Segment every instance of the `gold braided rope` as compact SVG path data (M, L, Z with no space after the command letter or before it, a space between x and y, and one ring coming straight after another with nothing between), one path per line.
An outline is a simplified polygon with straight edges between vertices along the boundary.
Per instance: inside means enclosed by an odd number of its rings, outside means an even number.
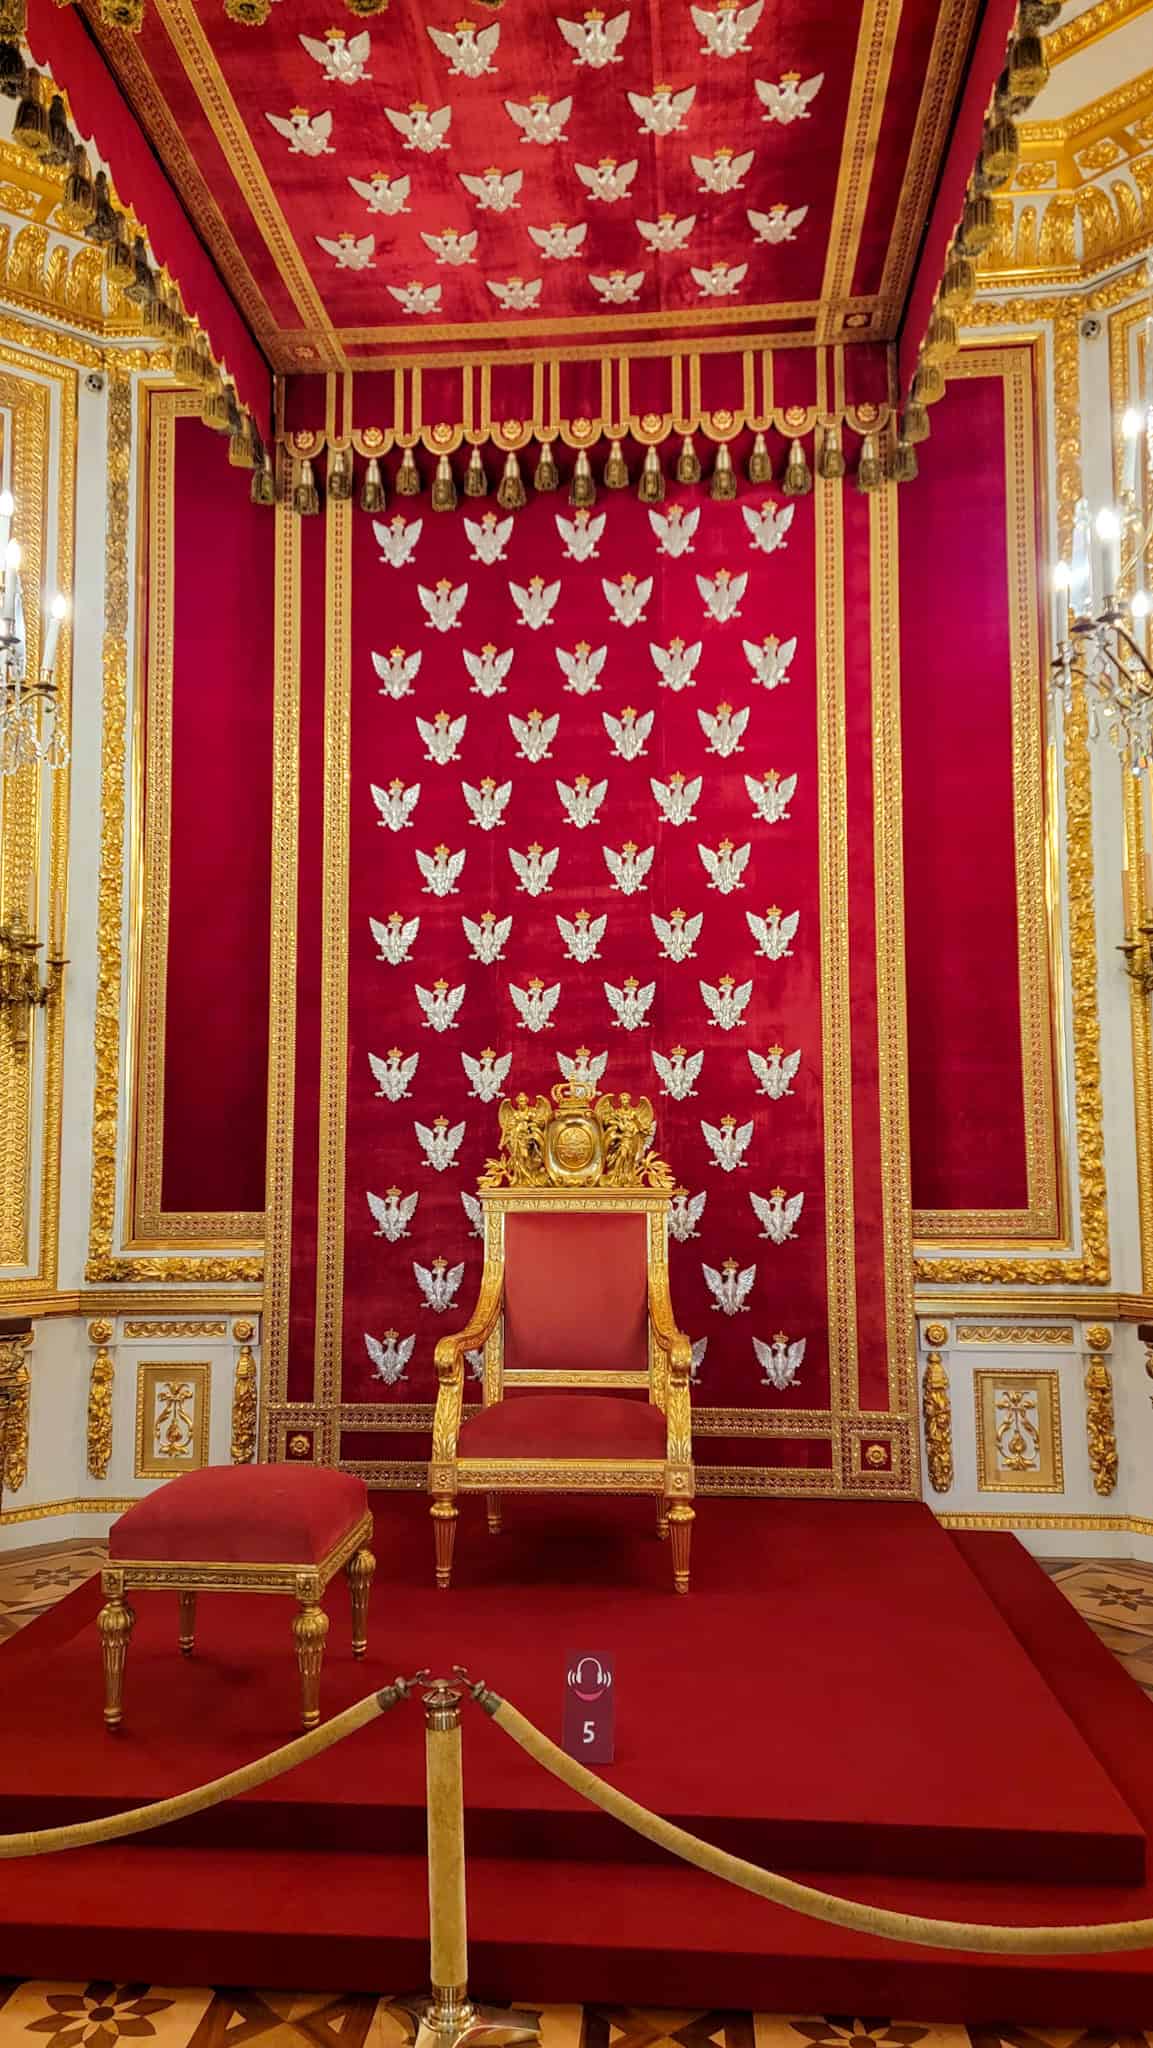
M1108 1953L1153 1947L1153 1919L1063 1926L999 1926L939 1919L895 1911L833 1895L761 1868L721 1850L648 1810L571 1758L506 1701L481 1686L472 1687L473 1697L526 1753L567 1786L657 1846L711 1874L789 1910L863 1934L920 1946L993 1954L1043 1955Z
M408 1695L409 1687L401 1680L365 1698L317 1728L246 1765L184 1793L101 1819L0 1837L0 1859L48 1854L110 1841L145 1832L195 1814L270 1781L321 1754L390 1710Z

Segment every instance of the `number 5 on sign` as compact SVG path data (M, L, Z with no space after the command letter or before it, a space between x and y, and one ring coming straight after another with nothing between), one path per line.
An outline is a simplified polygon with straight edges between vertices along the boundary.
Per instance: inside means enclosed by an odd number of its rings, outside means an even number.
M568 1654L566 1665L562 1746L570 1756L588 1763L610 1763L614 1760L615 1704L614 1659L611 1655L579 1651Z

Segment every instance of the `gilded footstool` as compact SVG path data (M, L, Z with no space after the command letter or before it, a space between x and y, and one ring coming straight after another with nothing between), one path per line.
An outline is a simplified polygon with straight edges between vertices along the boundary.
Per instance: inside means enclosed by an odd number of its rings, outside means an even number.
M307 1729L319 1721L319 1686L328 1619L321 1602L327 1584L342 1566L346 1571L351 1598L353 1655L362 1658L366 1649L367 1606L376 1561L366 1545L373 1527L365 1486L358 1477L325 1468L259 1465L211 1467L177 1476L135 1504L113 1524L109 1539L109 1562L101 1577L106 1600L98 1618L104 1666L104 1721L110 1729L121 1723L125 1661L136 1615L124 1596L136 1589L177 1591L179 1603L179 1649L184 1656L193 1654L197 1592L222 1591L279 1593L293 1596L300 1606L292 1625L300 1674L303 1724Z

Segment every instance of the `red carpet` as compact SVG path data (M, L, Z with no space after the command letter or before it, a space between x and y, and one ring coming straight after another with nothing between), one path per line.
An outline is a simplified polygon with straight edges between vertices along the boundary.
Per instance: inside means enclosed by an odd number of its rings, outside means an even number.
M565 1653L581 1645L618 1654L619 1758L607 1775L641 1800L758 1859L835 1873L834 1889L963 1917L1101 1919L1153 1910L1153 1888L1103 1879L1136 1876L1153 1802L1149 1706L1013 1539L951 1540L924 1508L830 1503L703 1503L695 1595L675 1601L646 1507L515 1508L509 1534L490 1542L478 1515L461 1534L459 1589L438 1598L426 1584L429 1550L420 1505L400 1498L381 1504L370 1664L356 1668L345 1650L343 1599L334 1599L324 1706L330 1712L397 1671L460 1659L556 1733ZM769 2006L1134 2024L1153 2009L1153 1970L1139 1957L1086 1965L993 1964L860 1942L791 1917L653 1856L598 1816L584 1814L477 1713L468 1717L465 1748L474 1980L483 1995ZM425 1976L419 1718L403 1714L369 1731L298 1777L199 1823L199 1835L22 1864L0 1899L0 1971L397 1988ZM226 1768L291 1733L295 1672L287 1637L289 1602L204 1601L200 1653L191 1665L176 1657L171 1602L140 1599L122 1735L102 1733L93 1593L84 1589L0 1650L3 1699L0 1829L47 1823L169 1792Z

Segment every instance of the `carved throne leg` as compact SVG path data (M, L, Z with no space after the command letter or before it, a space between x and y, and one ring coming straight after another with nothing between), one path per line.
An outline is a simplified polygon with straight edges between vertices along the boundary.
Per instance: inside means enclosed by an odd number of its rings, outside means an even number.
M488 1492L486 1496L487 1520L489 1532L494 1535L500 1534L502 1525L502 1498L500 1494L495 1492Z
M448 1496L440 1496L433 1500L430 1511L434 1528L436 1581L438 1589L446 1590L450 1587L456 1531L459 1512L454 1500Z
M692 1526L695 1516L694 1509L684 1501L673 1502L668 1511L675 1590L679 1593L688 1593L690 1580L690 1553Z
M322 1606L313 1601L303 1601L292 1625L301 1682L301 1718L304 1729L315 1727L320 1719L319 1704L320 1678L326 1637L329 1625L328 1617Z
M179 1617L179 1632L178 1637L180 1653L185 1656L193 1655L195 1640L197 1595L195 1590L181 1590L178 1595Z
M369 1549L360 1549L350 1559L346 1567L350 1598L352 1625L352 1649L355 1659L364 1658L367 1646L367 1618L370 1593L376 1566L375 1557Z
M667 1541L669 1532L668 1511L668 1503L663 1497L657 1499L657 1536L662 1541Z
M104 1720L107 1727L116 1728L121 1724L122 1715L124 1670L127 1652L135 1620L135 1612L118 1593L110 1597L98 1616L98 1627L101 1643L104 1678Z

